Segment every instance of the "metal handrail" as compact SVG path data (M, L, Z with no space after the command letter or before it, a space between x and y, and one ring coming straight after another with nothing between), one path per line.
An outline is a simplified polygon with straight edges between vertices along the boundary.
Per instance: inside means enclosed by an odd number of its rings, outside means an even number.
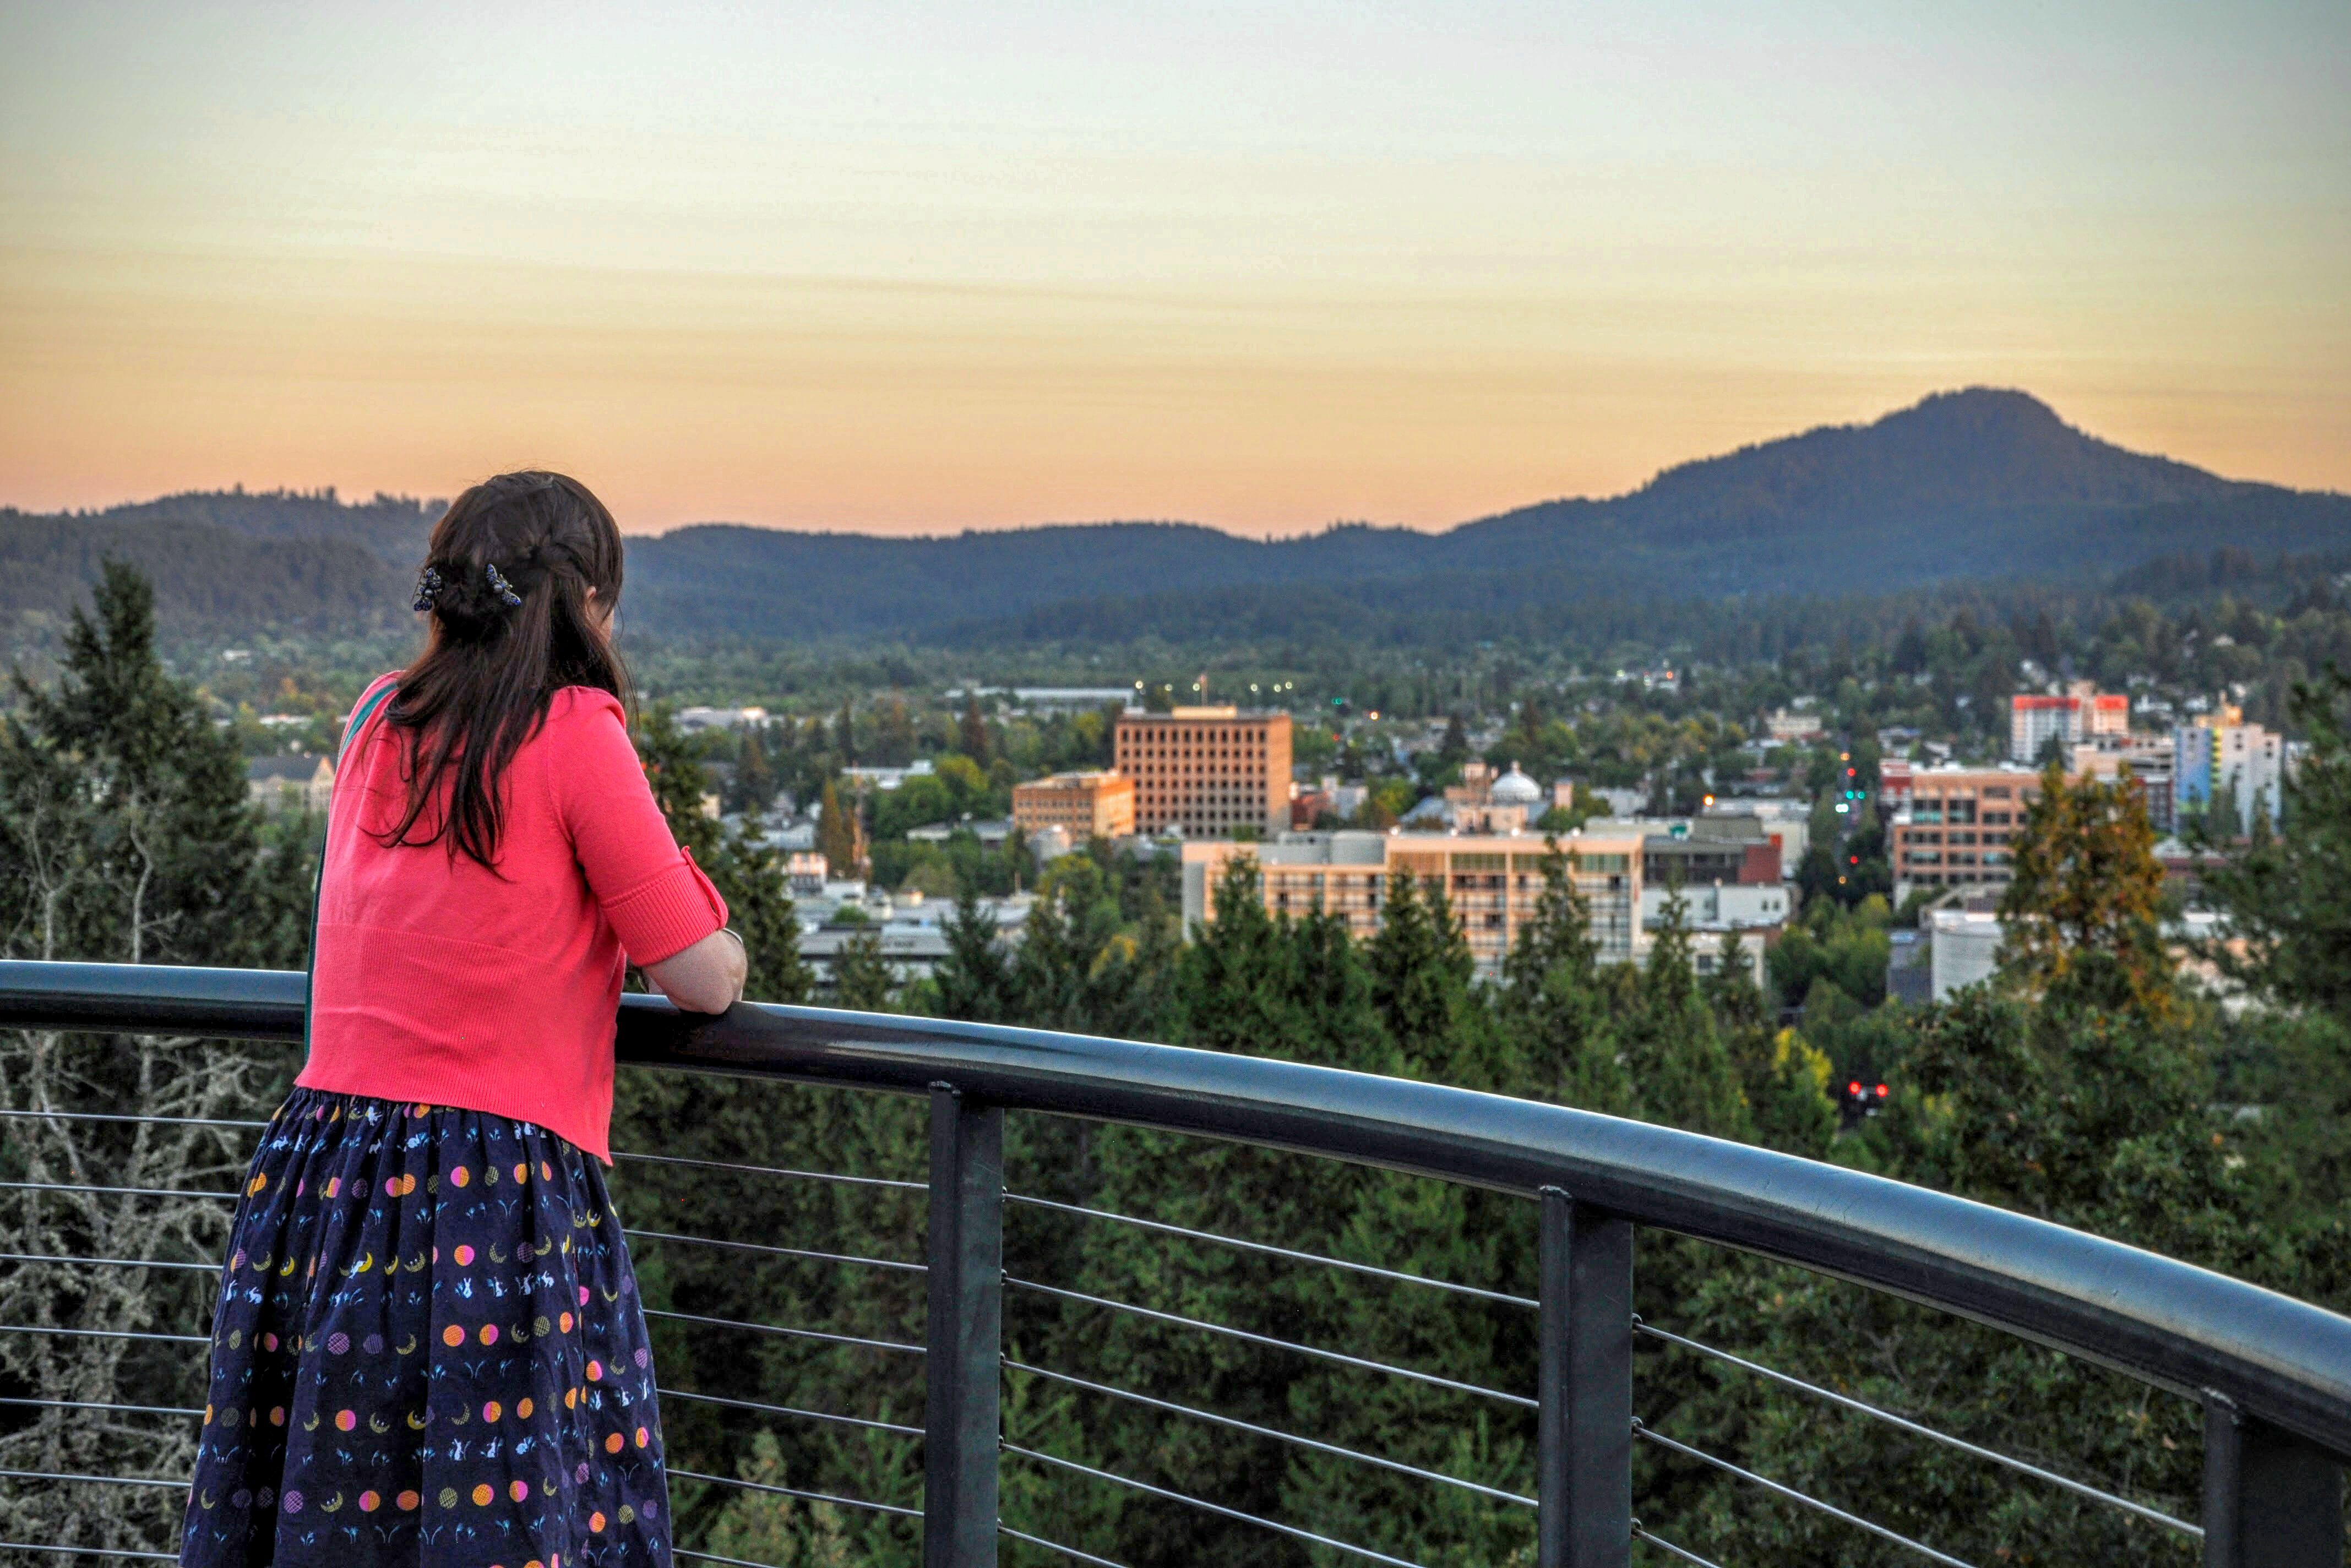
M984 1568L1005 1535L1090 1562L1106 1561L1008 1529L998 1516L1001 1458L1012 1455L1376 1562L1405 1563L1383 1552L1008 1443L999 1420L1004 1292L1033 1292L1500 1399L1538 1417L1534 1499L1082 1379L1085 1388L1535 1508L1541 1568L1618 1568L1634 1542L1697 1563L1706 1560L1647 1532L1631 1514L1631 1445L1646 1440L1935 1561L1965 1566L1939 1549L1646 1427L1633 1416L1633 1338L1643 1332L2202 1539L2207 1568L2313 1568L2340 1562L2342 1458L2351 1445L2351 1319L2140 1250L1952 1197L1741 1145L1551 1105L1300 1064L1033 1030L809 1009L741 1005L717 1019L680 1013L655 998L627 997L617 1022L619 1057L633 1064L926 1095L930 1127L928 1181L851 1178L927 1195L923 1264L663 1232L659 1239L925 1274L928 1330L922 1344L651 1309L646 1315L705 1329L777 1334L925 1355L923 1504L917 1510L714 1476L679 1477L920 1518L935 1568ZM1538 1293L1526 1298L1045 1199L1035 1205L1538 1310L1538 1399L1008 1275L1004 1264L1004 1152L1007 1111L1078 1116L1245 1143L1531 1197L1539 1207ZM1632 1312L1635 1231L1642 1225L1731 1247L1947 1310L2190 1396L2205 1412L2203 1524L2193 1525L1641 1322ZM248 971L0 963L0 1026L291 1041L302 1036L305 976ZM6 1182L2 1186L235 1202L235 1193ZM7 1323L0 1333L204 1343L193 1336ZM821 1174L651 1155L653 1161L787 1178ZM54 1262L136 1268L134 1260L57 1257ZM116 1120L92 1112L38 1112L63 1121Z
M2351 1458L2351 1319L2200 1268L1971 1200L1772 1151L1568 1107L1294 1062L1034 1030L744 1002L717 1016L684 1014L659 998L631 994L621 1000L617 1048L625 1062L920 1093L944 1082L983 1103L1246 1142L1534 1197L1550 1187L1634 1223L1745 1250L1951 1312L2251 1418ZM127 1030L292 1042L302 1039L306 977L298 972L0 961L0 1026Z

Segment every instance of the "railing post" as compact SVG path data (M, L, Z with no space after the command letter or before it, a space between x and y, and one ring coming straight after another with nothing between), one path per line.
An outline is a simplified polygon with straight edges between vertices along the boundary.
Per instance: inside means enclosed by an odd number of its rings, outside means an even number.
M1633 1224L1576 1202L1562 1189L1547 1186L1541 1194L1540 1266L1541 1330L1538 1500L1540 1505L1537 1568L1624 1568L1630 1561L1632 1410Z
M946 1083L931 1085L930 1137L924 1527L924 1568L996 1568L998 1551L1000 1415L1003 1182L1003 1114L1002 1108L973 1104Z
M2344 1480L2342 1469L2330 1455L2304 1440L2247 1418L2226 1397L2209 1391L2205 1396L2205 1446L2203 1513L2205 1568L2342 1568L2344 1558Z

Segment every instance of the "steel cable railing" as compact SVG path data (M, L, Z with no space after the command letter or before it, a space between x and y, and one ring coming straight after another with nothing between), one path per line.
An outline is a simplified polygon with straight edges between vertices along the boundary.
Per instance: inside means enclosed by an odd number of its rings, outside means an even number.
M2204 1545L2207 1563L2230 1568L2298 1568L2325 1560L2277 1546L2280 1518L2312 1519L2325 1500L2295 1479L2351 1445L2351 1323L2231 1281L1980 1206L1759 1151L1568 1111L1296 1065L1027 1031L789 1009L747 1008L703 1022L635 998L622 1005L622 1054L632 1060L930 1095L930 1181L622 1151L631 1166L927 1195L922 1263L802 1235L737 1237L631 1228L633 1240L777 1266L924 1276L931 1332L924 1343L739 1316L649 1308L663 1333L748 1334L925 1358L923 1425L667 1387L660 1395L714 1420L810 1422L924 1447L925 1508L809 1487L674 1469L680 1482L916 1521L951 1536L933 1568L992 1564L997 1540L1104 1568L1116 1561L997 1518L997 1470L1005 1463L1263 1531L1357 1560L1416 1568L1409 1557L1132 1475L1007 1435L1000 1388L1026 1377L1174 1423L1194 1422L1353 1470L1429 1487L1536 1527L1537 1568L1602 1568L1638 1551L1712 1568L1708 1557L1653 1532L1631 1514L1629 1447L1648 1444L1927 1561L1967 1568L1966 1559L1633 1419L1634 1338L1655 1342ZM2202 1525L1637 1318L1630 1312L1631 1238L1637 1224L1725 1244L1950 1310L2199 1398L2207 1412L2207 1504ZM1538 1198L1541 1290L1533 1296L1008 1189L1001 1169L1004 1108L1077 1114L1370 1163ZM1340 1351L1065 1285L1003 1263L1007 1208L1107 1225L1541 1317L1529 1345L1533 1396L1390 1361L1378 1340ZM1180 1336L1204 1334L1532 1414L1541 1428L1531 1495L1507 1475L1467 1475L1280 1427L1005 1354L999 1315L1007 1294L1061 1304L1062 1333L1092 1312L1114 1312ZM122 1026L289 1040L300 1032L300 977L0 964L0 1025L104 1029L120 999ZM212 1263L108 1256L96 1237L87 1257L52 1246L0 1252L9 1268L213 1271ZM231 1190L8 1180L0 1190L176 1202L236 1202ZM0 1119L112 1126L139 1122L251 1132L261 1121L11 1107ZM52 1420L194 1415L182 1406L57 1398L0 1401ZM5 1333L205 1344L204 1336L64 1322L0 1325ZM184 1487L162 1477L92 1475L69 1467L0 1472L0 1482ZM679 1560L768 1568L683 1544Z

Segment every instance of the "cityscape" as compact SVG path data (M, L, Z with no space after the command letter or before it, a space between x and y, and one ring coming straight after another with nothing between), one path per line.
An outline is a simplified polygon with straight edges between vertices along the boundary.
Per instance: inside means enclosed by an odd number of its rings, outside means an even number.
M0 5L0 1563L334 1568L2344 1568L2351 1553L2351 10L2276 0L2225 7L1460 6L864 5Z

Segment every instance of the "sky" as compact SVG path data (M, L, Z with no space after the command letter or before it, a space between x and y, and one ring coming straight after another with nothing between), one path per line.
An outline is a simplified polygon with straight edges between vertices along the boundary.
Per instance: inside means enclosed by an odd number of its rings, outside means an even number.
M1539 499L1625 491L1665 465L1976 383L2024 388L2093 434L2243 477L2351 490L2351 6L2335 0L2095 4L1678 3L891 5L0 4L0 504L52 510L235 484L444 496L501 467L552 465L579 475L638 532L703 520L926 534L1050 521L1178 517L1263 535L1347 519L1440 527Z

